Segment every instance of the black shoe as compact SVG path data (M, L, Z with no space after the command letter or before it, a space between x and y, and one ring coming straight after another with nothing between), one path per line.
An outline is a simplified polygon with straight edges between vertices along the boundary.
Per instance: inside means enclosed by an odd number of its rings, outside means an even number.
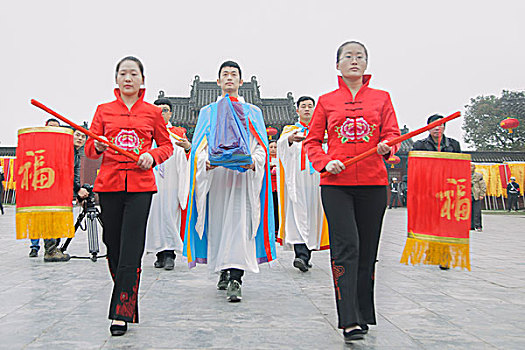
M240 302L242 299L242 295L241 284L236 280L231 280L228 285L227 292L227 300L230 302Z
M360 325L360 326L362 330L363 334L367 334L368 333L369 327L367 324L362 324L364 325Z
M309 262L307 262L307 266L308 268L312 268L314 266Z
M170 256L167 256L164 261L164 266L165 270L173 270L175 265L174 258Z
M364 338L364 334L365 334L362 329L357 328L347 332L348 331L343 331L343 332L345 343L349 344L353 340L360 340Z
M229 273L227 270L223 270L220 274L219 280L217 284L217 289L220 290L225 290L228 288L229 282Z
M29 255L29 257L33 258L34 257L38 257L38 250L34 248L31 248Z
M127 323L126 321L124 325L122 325L112 324L110 327L110 331L112 336L120 336L124 335L127 331Z
M293 262L293 266L297 268L301 271L303 272L307 272L308 271L308 267L304 260L300 258L295 258Z
M161 268L165 267L165 255L163 253L159 253L158 255L157 253L157 259L154 264L154 267L157 268Z
M449 270L450 268L451 267L440 265L439 264L439 268L442 270Z

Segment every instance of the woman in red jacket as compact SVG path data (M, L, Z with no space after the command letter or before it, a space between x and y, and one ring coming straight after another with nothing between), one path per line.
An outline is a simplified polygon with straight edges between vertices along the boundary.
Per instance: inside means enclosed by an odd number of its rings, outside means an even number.
M103 222L103 240L107 248L107 256L109 268L114 284L109 313L109 317L112 321L110 331L113 336L126 334L128 322L138 323L138 291L142 257L145 243L145 233L152 195L157 190L152 167L163 162L171 156L173 148L159 108L143 101L145 92L141 86L144 81L144 71L142 63L135 57L130 56L122 59L116 66L116 80L118 87L115 91L116 101L99 105L92 122L90 130L126 150L138 154L140 159L136 163L124 156L108 149L106 144L91 139L86 143L85 152L87 157L96 159L103 155L101 167L94 186L94 191L98 192L101 206L101 218ZM158 147L154 149L150 148L154 139Z
M387 172L383 160L396 152L398 147L389 147L386 142L400 135L394 110L388 93L368 87L371 75L363 75L367 67L368 53L363 44L351 40L340 46L337 52L337 68L340 72L338 89L320 97L312 118L309 134L304 142L310 160L317 171L331 174L321 179L321 192L323 205L329 226L331 260L339 322L339 326L343 331L346 342L356 339L362 339L370 324L376 324L373 290L374 284L374 271L382 223L386 205ZM376 154L346 168L342 162L376 146L378 149ZM322 145L326 129L328 136L328 150L325 154Z

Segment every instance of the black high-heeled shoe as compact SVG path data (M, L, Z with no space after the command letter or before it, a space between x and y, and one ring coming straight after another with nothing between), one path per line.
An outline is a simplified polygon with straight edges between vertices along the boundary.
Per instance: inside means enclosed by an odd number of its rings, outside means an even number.
M110 329L111 335L114 336L120 336L124 335L127 331L127 323L126 321L124 325L112 324L111 323Z
M344 330L343 333L345 343L349 344L354 340L360 340L364 338L364 334L365 334L361 328L355 328L354 330L348 331Z

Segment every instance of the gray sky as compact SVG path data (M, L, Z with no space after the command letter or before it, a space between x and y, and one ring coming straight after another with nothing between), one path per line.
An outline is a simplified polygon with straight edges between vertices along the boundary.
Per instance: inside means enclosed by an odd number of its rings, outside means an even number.
M367 46L369 53L368 73L372 74L371 87L387 90L391 95L400 127L406 124L412 130L424 125L428 116L435 113L447 115L464 108L471 98L480 95L500 94L502 90L525 90L525 49L523 43L525 35L525 1L361 1L250 1L98 1L3 1L0 6L0 66L4 77L0 97L0 145L16 145L18 129L42 124L50 116L30 105L30 99L34 98L76 122L91 121L96 105L113 100L114 71L117 61L127 55L137 55L145 65L147 101L153 102L162 88L168 96L188 96L193 78L198 73L202 80L215 80L219 64L228 58L240 62L245 80L257 75L263 97L284 97L289 90L297 97L304 95L318 96L337 88L335 53L341 42L357 39ZM462 140L461 120L447 124L446 135Z

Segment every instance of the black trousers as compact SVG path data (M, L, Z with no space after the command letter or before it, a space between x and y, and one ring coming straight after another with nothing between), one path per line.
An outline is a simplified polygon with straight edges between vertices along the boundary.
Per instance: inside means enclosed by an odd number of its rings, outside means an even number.
M508 206L507 210L509 211L514 209L515 210L517 211L519 208L518 201L518 197L520 197L516 194L510 194L509 196L508 194L507 206Z
M174 250L164 250L157 253L156 254L156 255L159 260L164 260L167 258L165 257L170 257L174 259L176 258L176 255Z
M279 221L278 196L278 192L276 191L274 192L272 192L273 197L274 213L275 230L276 236L277 238L277 233L279 230Z
M481 207L481 201L472 199L471 212L471 229L473 229L482 228Z
M389 208L396 207L396 209L399 205L399 197L397 192L391 192L390 202L389 204Z
M387 195L386 186L342 186L322 185L321 190L322 201L329 228L331 261L334 283L339 328L345 328L357 324L376 324L374 300L374 274L382 222L386 207Z
M308 249L307 245L303 243L304 244L295 244L293 245L295 254L295 257L298 258L302 259L303 261L307 263L310 261L311 257L311 250Z
M103 232L103 241L107 248L107 257L110 272L114 283L109 312L109 319L113 319L136 323L139 319L138 308L138 292L141 268L141 262L145 245L146 226L153 192L105 192L99 194L101 209L101 219L104 225Z
M229 279L230 281L235 280L242 284L242 277L244 274L244 270L240 269L233 268L229 268L229 269L220 270L223 272L229 272Z

